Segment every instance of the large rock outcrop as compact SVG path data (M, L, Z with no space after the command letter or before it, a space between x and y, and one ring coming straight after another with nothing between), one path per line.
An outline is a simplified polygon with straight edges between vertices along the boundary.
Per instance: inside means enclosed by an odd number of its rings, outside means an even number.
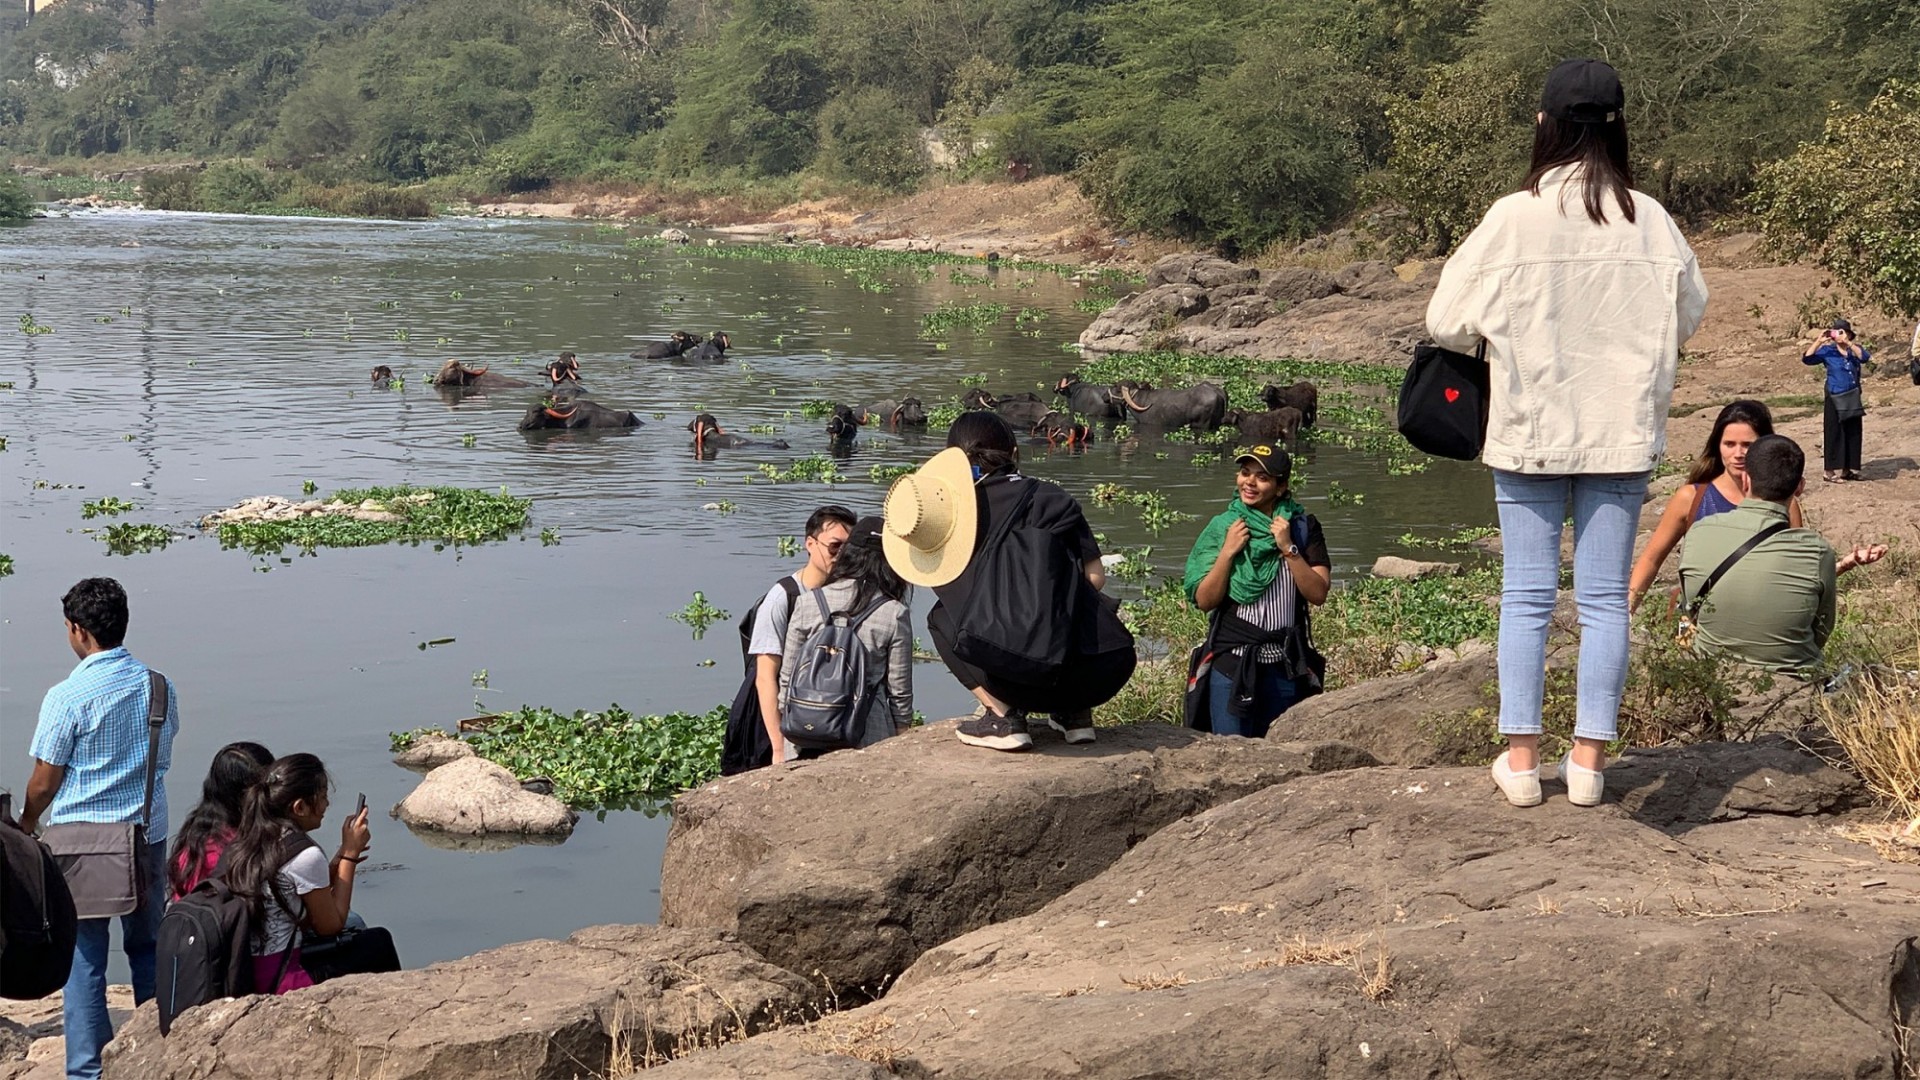
M256 996L213 1003L183 1013L163 1040L153 1005L142 1007L106 1050L107 1080L328 1080L376 1076L385 1080L572 1080L576 1077L620 1075L617 1065L657 1061L817 1015L825 994L810 981L766 963L756 952L716 932L667 930L649 926L606 926L582 930L565 941L528 941L415 971L346 977L280 997Z
M1487 737L1491 724L1467 722L1476 709L1498 713L1497 660L1492 649L1483 649L1465 657L1435 662L1414 672L1372 679L1307 699L1287 711L1269 734L1269 738L1337 740L1359 746L1384 763L1399 765L1459 764L1489 757Z
M679 797L663 861L661 924L718 927L735 933L774 962L825 979L844 995L874 995L925 950L969 930L1030 912L1110 866L1135 844L1172 822L1221 802L1316 772L1376 764L1366 753L1338 744L1288 744L1208 737L1171 726L1101 729L1096 745L1075 748L1042 733L1033 752L1014 756L967 747L955 739L950 725L936 724L858 751L838 753L804 765L722 779Z
M1296 266L1263 271L1198 253L1165 255L1148 272L1144 290L1124 299L1094 320L1078 340L1087 350L1106 352L1169 348L1204 354L1239 355L1265 359L1302 358L1374 363L1407 363L1414 343L1424 337L1425 306L1438 276L1438 265L1408 264L1397 269L1379 261L1356 262L1329 274Z
M1556 783L1543 806L1520 811L1501 802L1483 769L1364 769L1300 779L1209 810L1147 838L1112 867L1031 915L979 930L930 950L875 1004L667 1065L660 1080L769 1076L829 1045L907 1077L1234 1079L1242 1076L1494 1080L1518 1077L1856 1078L1905 1076L1919 999L1920 867L1879 864L1838 852L1825 816L1861 802L1860 784L1780 737L1758 743L1633 754L1608 771L1609 799L1593 810L1570 807Z

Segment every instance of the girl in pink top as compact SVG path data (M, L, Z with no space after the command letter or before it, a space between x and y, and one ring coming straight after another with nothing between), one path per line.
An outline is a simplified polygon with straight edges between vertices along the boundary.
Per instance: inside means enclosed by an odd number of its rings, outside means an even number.
M274 758L266 748L254 742L234 742L217 751L203 786L202 798L176 832L168 864L170 900L177 901L216 870L223 850L233 837L239 821L243 796Z

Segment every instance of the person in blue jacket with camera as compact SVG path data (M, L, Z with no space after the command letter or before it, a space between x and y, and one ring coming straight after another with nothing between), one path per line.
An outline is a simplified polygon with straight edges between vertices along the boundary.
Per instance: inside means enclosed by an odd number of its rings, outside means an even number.
M1825 366L1824 441L1824 480L1835 483L1860 480L1864 408L1861 377L1863 367L1872 357L1858 343L1850 321L1839 318L1811 342L1803 353L1803 364Z

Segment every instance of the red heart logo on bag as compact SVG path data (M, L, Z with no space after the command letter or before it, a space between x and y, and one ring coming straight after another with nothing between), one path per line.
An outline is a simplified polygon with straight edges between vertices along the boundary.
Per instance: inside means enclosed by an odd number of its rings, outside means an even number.
M1456 388L1449 387L1444 390L1444 396L1449 403L1456 402L1460 396L1460 391Z

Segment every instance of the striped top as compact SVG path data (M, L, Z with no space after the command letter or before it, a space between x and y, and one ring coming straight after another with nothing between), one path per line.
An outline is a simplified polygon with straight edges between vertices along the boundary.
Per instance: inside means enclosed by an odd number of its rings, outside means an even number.
M1285 630L1293 625L1297 600L1297 592L1289 566L1283 561L1272 585L1257 599L1250 603L1237 605L1235 615L1264 631ZM1282 644L1274 642L1261 645L1255 658L1257 663L1274 663L1284 658L1285 650Z
M44 698L29 754L37 760L65 768L65 775L44 818L44 824L139 822L143 799L148 737L149 681L147 667L119 646L83 658L67 679L51 688ZM157 844L169 834L165 779L170 763L172 742L179 729L177 695L169 679L167 717L159 741L155 788L147 836Z

